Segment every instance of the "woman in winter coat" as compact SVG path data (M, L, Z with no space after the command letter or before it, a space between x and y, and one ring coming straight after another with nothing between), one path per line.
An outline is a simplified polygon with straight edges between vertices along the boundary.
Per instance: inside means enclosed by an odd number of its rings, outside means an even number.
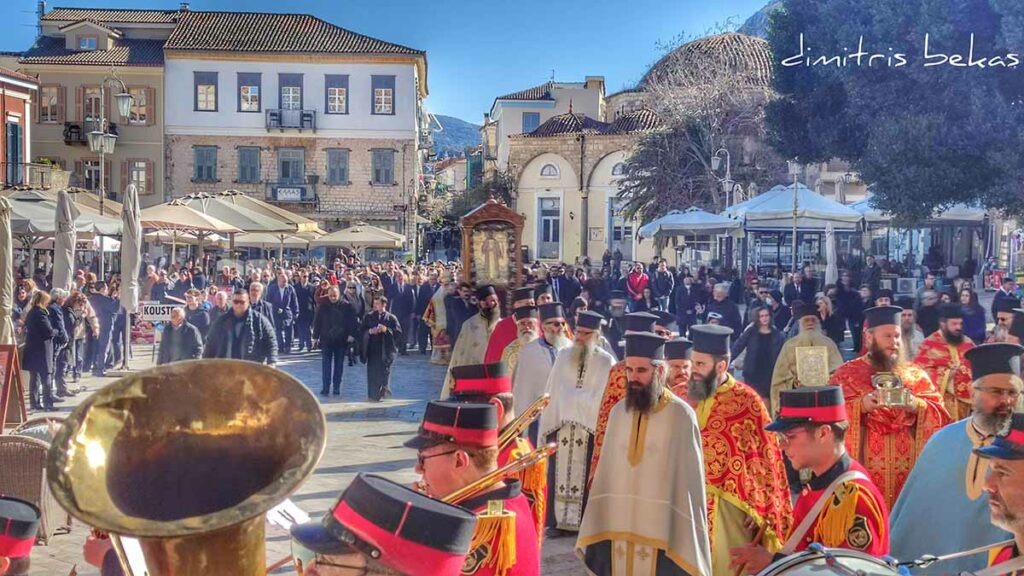
M32 409L54 411L52 391L50 383L54 372L54 347L53 342L55 331L51 323L47 309L51 299L47 292L37 291L32 297L24 322L26 336L22 368L30 373L30 404Z
M772 378L776 362L785 340L784 334L773 325L771 308L757 307L751 315L754 320L733 343L730 356L735 359L746 350L742 371L742 381L756 390L765 399L770 398Z

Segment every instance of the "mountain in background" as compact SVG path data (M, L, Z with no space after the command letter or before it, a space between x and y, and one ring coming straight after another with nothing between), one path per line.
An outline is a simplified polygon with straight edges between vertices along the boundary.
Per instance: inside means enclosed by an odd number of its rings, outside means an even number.
M474 148L481 143L479 131L481 127L457 118L443 115L434 115L443 128L442 132L433 132L434 144L434 150L438 158L463 155L466 148Z
M769 22L769 17L771 13L781 8L783 3L782 0L771 0L768 4L745 21L743 25L737 30L739 33L767 39L767 29Z

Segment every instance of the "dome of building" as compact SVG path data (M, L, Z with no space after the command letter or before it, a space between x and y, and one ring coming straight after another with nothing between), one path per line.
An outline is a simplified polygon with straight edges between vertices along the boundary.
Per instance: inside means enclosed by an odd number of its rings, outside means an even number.
M768 42L763 39L734 32L730 32L703 37L687 43L667 54L651 67L640 83L640 87L646 87L665 78L673 78L674 82L685 82L687 71L694 71L710 69L720 70L746 78L750 85L760 87L769 87L771 82L772 56Z

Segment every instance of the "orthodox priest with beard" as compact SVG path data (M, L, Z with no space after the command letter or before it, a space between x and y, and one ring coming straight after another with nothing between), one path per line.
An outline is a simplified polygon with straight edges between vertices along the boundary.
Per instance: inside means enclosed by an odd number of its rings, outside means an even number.
M565 334L566 320L563 308L560 303L549 303L540 306L539 310L542 324L542 337L522 346L513 379L513 391L515 402L515 413L524 414L531 404L547 391L548 378L559 352L573 344ZM529 428L529 439L534 445L538 445L539 422L535 421Z
M586 485L593 452L594 432L601 400L610 369L615 362L614 357L600 346L601 327L604 323L604 317L594 312L583 312L578 315L574 345L560 351L548 378L547 389L552 401L540 418L540 437L557 444L559 451L550 457L548 485L554 488L549 492L548 525L551 537L561 536L567 531L578 531L587 499Z
M921 451L933 434L950 421L941 394L923 369L904 360L901 345L900 315L903 309L893 306L878 306L865 311L866 340L867 354L845 363L833 374L830 383L843 389L849 421L849 430L845 438L846 446L852 457L863 464L882 493L888 508L894 504ZM897 394L884 393L879 387L902 388L902 399L893 398L890 404L885 400Z
M689 392L689 385L692 375L692 362L689 351L693 345L691 341L684 338L676 338L666 343L665 352L668 375L668 384L672 392L682 399L686 400Z
M692 363L692 376L689 381L685 400L695 409L702 438L708 506L708 525L712 556L713 574L730 574L730 549L750 545L758 533L761 539L753 543L772 553L778 552L791 529L792 506L782 453L776 435L764 429L771 423L771 418L758 392L729 374L731 329L723 326L695 325L690 328L694 348L689 352L673 341L666 344L666 357L670 362L680 355L689 356Z
M507 365L509 372L513 375L518 361L519 354L523 346L537 339L540 334L540 325L536 306L521 306L514 311L517 334L517 338L506 346L501 357L501 362Z
M451 355L450 367L483 363L485 353L490 336L500 320L499 300L495 288L489 285L478 288L476 292L478 309L479 313L464 321L459 331L459 335ZM440 398L447 398L450 393L452 382L450 370L444 382Z
M996 434L1007 426L1020 399L1023 383L1018 375L1022 346L1008 343L992 343L974 347L965 354L972 368L971 390L974 410L971 416L942 428L926 445L912 471L891 513L891 543L893 556L905 560L918 558L927 554L939 556L982 546L1009 538L1009 533L989 523L989 498L983 489L990 460L979 457L973 450L991 445ZM914 570L917 574L956 574L976 571L985 567L985 555L977 554Z
M925 370L942 395L946 409L953 421L958 421L970 415L972 408L972 379L970 362L964 359L965 353L974 347L974 342L963 333L963 312L960 304L945 304L940 309L939 330L928 336L919 347L914 363Z
M599 460L576 546L576 553L584 562L589 574L604 576L618 575L707 576L713 574L708 536L703 454L696 416L692 408L666 389L666 369L663 352L666 339L649 331L626 334L625 358L628 383L625 400L612 409L608 424L604 457Z
M514 289L512 293L513 309L513 316L507 317L500 320L491 334L485 350L484 363L494 363L500 361L506 347L516 340L519 333L514 313L521 308L528 307L535 307L534 290L528 287Z

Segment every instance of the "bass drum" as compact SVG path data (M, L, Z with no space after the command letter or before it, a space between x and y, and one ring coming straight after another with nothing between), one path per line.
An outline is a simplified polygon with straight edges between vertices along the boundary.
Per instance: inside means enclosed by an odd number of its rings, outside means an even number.
M849 576L859 575L868 576L897 576L901 574L899 570L880 559L858 551L843 549L822 549L825 551L804 551L787 556L766 567L758 576L792 576L796 575L819 576L834 574Z

